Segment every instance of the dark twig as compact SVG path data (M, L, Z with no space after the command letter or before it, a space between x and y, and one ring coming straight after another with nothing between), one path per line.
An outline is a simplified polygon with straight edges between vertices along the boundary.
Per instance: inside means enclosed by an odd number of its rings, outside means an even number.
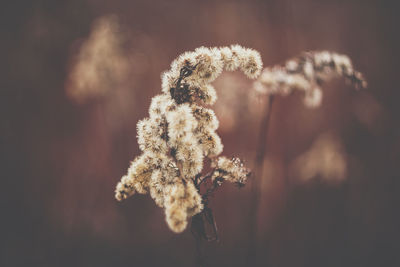
M248 263L252 263L255 258L256 243L257 239L256 237L257 231L258 212L261 192L261 182L263 178L263 165L266 152L268 130L269 130L270 121L272 110L272 106L274 99L274 95L269 95L268 101L268 105L266 105L264 115L262 119L259 131L258 143L255 160L254 173L251 190L251 195L252 197L250 206L249 217L249 242L247 260Z
M192 217L191 226L191 232L195 239L196 245L196 263L198 266L202 266L205 264L204 257L202 249L202 245L203 241L211 242L219 240L218 231L215 219L213 215L212 209L208 206L209 202L209 198L213 193L222 183L221 178L216 177L208 188L206 188L205 192L201 194L201 185L203 184L207 186L206 182L212 178L216 170L215 168L203 176L197 175L194 179L194 183L199 193L202 195L202 199L204 207L202 211Z

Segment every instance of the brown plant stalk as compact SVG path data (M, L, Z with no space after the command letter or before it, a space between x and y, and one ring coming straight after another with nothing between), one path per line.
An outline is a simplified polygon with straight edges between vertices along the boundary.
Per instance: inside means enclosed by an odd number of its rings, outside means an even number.
M247 263L254 263L256 252L256 238L257 230L258 212L260 200L261 192L261 181L263 177L263 165L265 156L267 149L267 138L270 125L271 115L272 111L272 107L274 100L274 95L270 95L267 102L265 106L265 112L260 124L255 160L255 164L253 172L253 179L251 189L251 200L249 214L249 242L247 258Z

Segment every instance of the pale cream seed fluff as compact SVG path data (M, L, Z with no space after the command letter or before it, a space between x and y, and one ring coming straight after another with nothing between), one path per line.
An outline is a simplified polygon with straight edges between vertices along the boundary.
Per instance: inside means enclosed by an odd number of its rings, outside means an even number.
M186 211L188 216L191 217L196 214L200 212L203 208L202 198L196 188L192 181L189 181L186 185L185 191L185 195L184 197L186 205Z
M248 78L253 79L257 78L260 75L262 67L262 61L260 56L258 52L252 49L245 49L245 55L243 55L244 60L242 61L243 63L240 67L241 69Z
M171 63L170 70L171 72L178 73L179 76L179 73L182 68L183 67L187 65L194 65L197 63L196 60L197 53L196 53L192 51L190 52L184 52L184 53L180 55Z
M158 169L154 170L151 177L150 186L150 194L151 196L158 206L164 208L165 206L165 200L167 196L171 194L171 189L173 185L179 182L179 172L175 166L173 170L167 171L164 169Z
M214 81L221 73L223 69L223 63L221 59L221 54L218 48L211 48L200 47L195 50L196 55L197 53L196 59L197 65L193 75L189 76L189 79L194 80L202 80L207 83Z
M190 106L185 104L179 106L174 110L166 114L166 118L168 123L168 133L170 146L176 148L183 139L194 139L192 134L194 130L197 126L197 122L192 114L192 110Z
M154 116L150 119L146 118L138 122L137 126L138 138L138 143L140 148L143 152L147 151L151 151L155 153L160 153L164 154L168 152L168 147L165 140L162 137L166 135L166 121L161 117Z
M231 56L230 60L227 61L228 65L225 66L225 69L229 71L236 71L242 64L243 66L243 62L241 62L243 59L244 54L245 56L245 49L239 45L232 45L230 48L231 52Z
M238 68L238 64L237 61L234 60L233 56L233 52L231 48L232 47L222 47L221 49L220 47L221 59L223 63L225 71L234 71Z
M134 190L133 181L126 175L122 177L120 182L117 185L115 192L115 198L119 201L121 201L131 196L135 193L135 188Z
M171 94L170 93L170 88L174 87L174 84L179 76L179 72L178 71L172 72L174 71L165 71L167 72L163 72L161 76L162 84L162 92L167 95Z
M165 181L162 176L162 172L159 170L154 170L151 176L150 187L150 195L158 206L163 208L164 206L164 193Z
M143 153L143 154L136 158L131 164L131 165L128 170L128 176L131 181L133 181L133 185L135 189L138 193L143 194L147 193L149 185L149 181L151 176L152 171L154 167L152 155L149 154L151 153Z
M230 47L212 48L201 47L192 52L186 52L180 55L177 59L172 62L170 70L162 74L162 90L166 95L173 91L172 95L183 88L175 88L179 80L181 86L187 86L184 90L188 90L187 98L181 100L179 94L172 97L181 102L194 102L196 98L206 104L213 104L216 99L215 90L208 84L216 79L221 73L223 69L230 71L241 69L247 77L254 79L260 74L262 67L262 61L258 52L252 49L244 48L238 45L234 45ZM180 77L182 68L190 68L191 74L184 77Z
M202 132L203 130L204 129L215 130L219 127L219 122L216 116L214 111L211 109L206 108L198 105L193 104L192 107L192 113L195 118L196 118L197 122L197 126L195 130L197 132Z
M151 157L147 154L143 154L136 158L131 164L128 170L128 174L122 177L120 182L117 184L116 193L116 200L122 200L132 195L136 192L143 194L147 192L149 185L149 180L151 175L151 171L154 166L152 166L152 161Z
M165 184L168 185L174 184L180 176L180 171L176 164L175 160L170 157L166 158L168 159L163 160L163 162L164 163L160 164L160 169L162 173L162 179Z
M223 149L223 145L220 138L215 132L211 131L209 132L203 132L203 133L199 135L199 142L201 145L204 152L204 155L208 157L213 157L217 156L221 153Z
M199 97L206 105L212 105L216 102L217 98L216 90L215 89L212 85L208 84L198 87Z
M174 105L174 101L171 98L169 94L160 94L153 97L151 103L149 110L149 113L150 117L156 116L165 115L166 109L169 106Z
M180 233L186 229L188 223L187 220L187 214L183 208L177 204L173 204L175 205L170 205L165 208L166 220L167 223L170 229L176 233Z
M190 83L207 83L212 82L215 78L219 76L223 68L223 64L221 60L221 55L219 49L213 48L200 47L193 52L188 52L184 53L177 58L171 65L171 70L170 72L178 76L179 76L180 70L185 66L197 66L193 72L187 79Z
M220 157L213 162L213 166L216 170L211 178L215 181L216 179L220 180L224 180L241 185L245 184L250 173L248 169L244 167L244 166L240 159L236 158L229 159L225 157Z
M189 181L188 183L184 184L180 182L175 183L171 188L169 193L165 199L165 206L166 220L171 230L177 233L182 232L186 228L187 224L187 219L201 211L203 207L201 197L197 191L193 183Z
M203 162L204 158L202 148L197 144L197 140L193 138L194 139L188 139L180 143L176 149L176 158L182 166L182 174L185 178L189 179L195 176L200 173L203 167Z
M262 66L262 62L260 54L256 51L252 49L242 47L238 45L232 45L231 48L231 53L227 53L226 50L223 52L224 56L222 57L225 61L225 66L226 70L233 71L239 69L244 72L245 75L251 79L257 78L261 72Z

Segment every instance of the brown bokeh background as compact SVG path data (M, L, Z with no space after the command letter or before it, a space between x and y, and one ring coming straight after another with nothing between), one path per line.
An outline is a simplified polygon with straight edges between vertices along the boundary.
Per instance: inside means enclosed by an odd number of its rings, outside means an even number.
M219 46L237 43L260 51L265 66L279 63L305 50L326 49L349 55L357 69L364 73L369 83L368 91L358 92L338 79L325 85L322 107L312 110L305 108L299 95L278 98L274 103L265 164L265 175L262 179L254 264L258 266L399 266L399 161L400 157L398 68L399 22L395 1L334 1L300 0L252 1L70 1L15 1L2 5L0 18L2 33L1 102L2 204L0 266L194 266L195 244L189 229L178 236L168 229L162 212L147 195L137 195L119 204L114 198L115 185L139 152L136 140L136 122L147 115L151 97L161 90L160 74L178 54L202 46ZM251 83L240 73L224 73L214 84L219 95L215 108L221 124L219 132L225 146L224 155L242 157L252 168L257 142L257 133L266 99L252 95ZM250 227L247 216L251 201L251 186L239 189L227 183L219 189L211 201L220 232L220 242L205 244L205 260L209 266L246 266ZM318 168L326 165L334 171L301 171L303 165ZM98 22L110 19L116 26L104 32ZM328 140L326 149L309 151L323 143L317 140ZM327 162L321 163L319 150L328 152ZM341 158L340 165L330 156L333 152ZM70 93L78 87L83 91L79 94Z

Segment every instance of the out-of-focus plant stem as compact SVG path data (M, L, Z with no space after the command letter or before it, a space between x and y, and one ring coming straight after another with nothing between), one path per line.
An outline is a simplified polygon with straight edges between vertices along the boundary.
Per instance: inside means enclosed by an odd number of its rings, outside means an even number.
M274 95L269 95L268 99L260 126L255 159L255 163L253 171L253 178L251 190L251 194L252 198L250 203L249 218L249 240L247 260L248 266L254 266L256 260L257 236L257 229L258 213L261 191L261 182L263 178L263 165L266 152L267 148L267 138L269 129L272 110L272 106L274 99Z

